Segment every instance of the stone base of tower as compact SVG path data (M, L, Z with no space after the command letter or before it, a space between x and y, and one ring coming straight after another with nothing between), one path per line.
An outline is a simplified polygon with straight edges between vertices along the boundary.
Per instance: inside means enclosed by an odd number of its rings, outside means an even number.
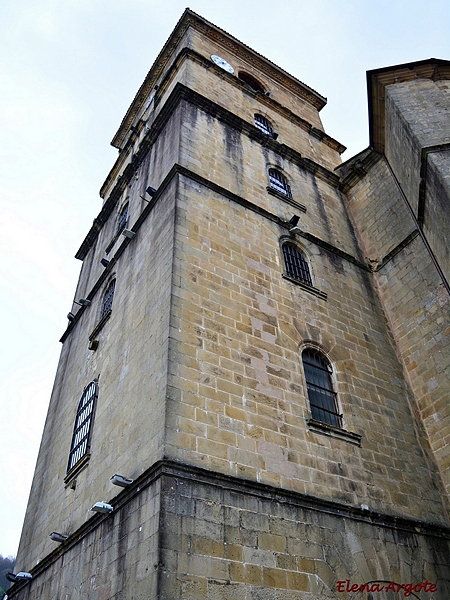
M243 480L168 461L161 461L111 501L115 511L109 515L96 515L32 570L33 578L29 583L14 584L7 597L17 600L87 599L92 600L132 599L159 600L301 600L351 598L356 591L360 598L392 599L406 596L447 600L450 596L450 530L427 523L373 513L365 507L357 509Z

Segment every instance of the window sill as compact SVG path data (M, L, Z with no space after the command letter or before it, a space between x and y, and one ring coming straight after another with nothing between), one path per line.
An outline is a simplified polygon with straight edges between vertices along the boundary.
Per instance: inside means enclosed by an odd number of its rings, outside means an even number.
M302 212L306 212L306 207L292 199L293 198L289 196L278 191L270 186L267 186L266 189L269 194L281 199L297 209Z
M89 341L95 339L98 334L104 326L111 316L112 310L109 310L102 318L96 326L89 336Z
M361 442L362 436L354 433L313 419L309 419L307 422L308 427L311 432L322 434L331 437L343 440L358 446L361 446Z
M90 459L90 453L83 456L71 469L66 475L64 479L64 483L66 487L70 487L69 486L82 470L86 468Z
M282 274L283 279L285 279L297 285L306 291L312 294L325 300L327 300L327 294L324 292L316 288L301 281L291 277L285 274Z

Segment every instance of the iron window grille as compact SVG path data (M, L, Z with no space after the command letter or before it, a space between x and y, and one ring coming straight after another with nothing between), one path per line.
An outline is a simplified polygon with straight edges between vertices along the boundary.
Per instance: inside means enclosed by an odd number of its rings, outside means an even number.
M338 409L336 394L333 390L331 375L332 369L328 361L317 351L308 349L303 352L302 357L312 418L317 421L340 428L342 427L342 415L339 414Z
M302 282L312 287L312 281L309 266L303 255L297 247L291 244L283 244L282 248L286 269L286 274L287 276Z
M101 309L100 320L112 309L112 305L114 296L116 280L115 279L110 282L107 288L103 298L102 311Z
M89 453L91 436L92 424L98 392L98 386L97 382L91 382L84 390L78 406L69 457L67 473L85 456Z
M119 234L122 230L126 226L128 218L129 203L127 202L123 207L120 213L118 218L117 225L116 234Z
M290 187L285 177L278 171L274 169L269 169L269 183L271 188L288 197L292 199L292 195Z
M261 131L265 134L271 137L274 137L274 131L271 124L263 115L259 114L255 114L254 118L255 120L255 126Z

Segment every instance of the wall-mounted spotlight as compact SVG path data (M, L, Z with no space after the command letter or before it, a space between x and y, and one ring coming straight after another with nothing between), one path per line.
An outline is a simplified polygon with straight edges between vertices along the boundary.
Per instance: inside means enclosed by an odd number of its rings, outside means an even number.
M108 514L112 512L113 511L113 507L109 504L105 502L97 502L90 510L94 512L104 513Z
M146 194L147 194L152 197L156 192L157 190L154 188L150 186L146 188Z
M289 221L289 223L291 226L289 229L290 232L300 231L300 228L298 227L298 223L300 219L300 217L296 215L293 215Z
M99 340L95 339L93 339L89 341L88 348L89 350L96 351L99 345Z
M272 137L275 141L276 140L278 139L278 135L280 134L274 132L272 135Z
M68 539L68 536L62 534L57 532L52 532L49 536L51 540L61 543Z
M122 235L127 238L132 239L136 236L136 232L127 229L123 229L122 231Z
M133 481L133 479L130 479L126 477L116 474L115 474L111 477L110 481L115 485L121 487L126 487L130 485Z
M11 582L15 582L32 579L32 575L30 573L26 572L20 572L16 574L10 573L6 573L6 578Z
M83 298L82 298L77 302L78 301L74 301L74 303L80 306L89 306L91 305L91 301L87 299Z
M70 312L67 314L67 318L71 323L74 320L75 316L72 312Z
M102 258L101 261L100 260L102 266L106 268L109 265L110 261L104 258Z

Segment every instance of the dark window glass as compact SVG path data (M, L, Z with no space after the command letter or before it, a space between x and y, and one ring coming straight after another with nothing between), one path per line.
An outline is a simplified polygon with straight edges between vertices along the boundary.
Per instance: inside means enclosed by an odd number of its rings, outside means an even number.
M103 298L102 310L101 311L100 318L102 318L112 309L112 305L114 296L116 280L110 282L107 288Z
M286 274L291 277L312 286L312 281L308 264L303 255L297 247L292 244L283 244L282 250L286 267Z
M267 135L273 137L274 133L273 129L269 121L263 116L259 114L255 114L255 126Z
M251 75L245 72L240 71L238 74L238 78L240 79L256 92L260 92L264 94L265 90L264 88L258 80Z
M120 213L117 223L117 228L116 233L120 233L125 227L127 223L128 215L129 203L127 202L123 207Z
M98 391L98 384L92 381L84 390L78 406L70 451L67 471L69 472L85 455L89 453L92 423Z
M283 194L291 198L292 196L291 192L290 187L285 177L278 171L274 169L269 169L269 179L270 187Z
M303 363L312 418L317 421L338 427L342 427L342 419L337 410L337 404L336 395L333 389L331 377L331 366L324 356L312 349L306 349L302 355Z

